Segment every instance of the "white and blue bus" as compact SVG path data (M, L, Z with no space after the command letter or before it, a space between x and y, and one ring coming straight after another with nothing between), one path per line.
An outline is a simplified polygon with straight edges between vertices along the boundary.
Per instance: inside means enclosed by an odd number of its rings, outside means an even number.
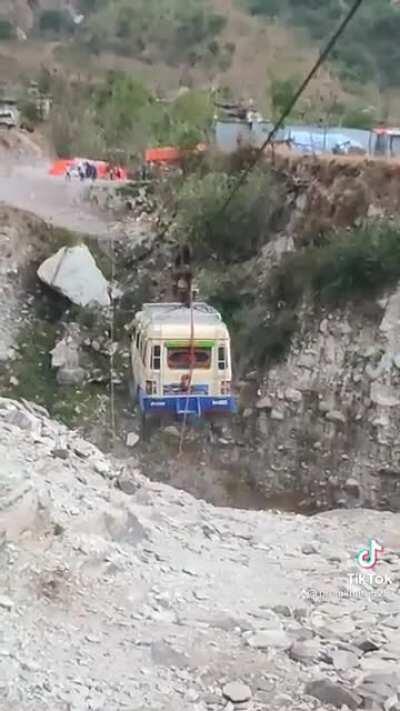
M168 414L178 417L184 415L200 417L217 414L229 414L236 411L236 403L231 391L231 353L229 332L220 315L216 310L205 303L195 302L191 309L177 303L164 303L144 304L142 310L137 313L132 324L131 347L132 387L142 415L153 414L161 415Z

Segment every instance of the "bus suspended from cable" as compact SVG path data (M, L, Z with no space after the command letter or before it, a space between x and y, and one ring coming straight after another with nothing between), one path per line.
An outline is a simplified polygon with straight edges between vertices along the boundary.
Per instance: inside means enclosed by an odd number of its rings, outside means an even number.
M175 419L190 417L194 418L213 417L217 415L230 415L236 411L236 402L231 390L231 352L229 332L218 311L204 302L193 302L190 308L178 302L145 304L132 322L131 341L131 389L144 421L153 416L171 416Z

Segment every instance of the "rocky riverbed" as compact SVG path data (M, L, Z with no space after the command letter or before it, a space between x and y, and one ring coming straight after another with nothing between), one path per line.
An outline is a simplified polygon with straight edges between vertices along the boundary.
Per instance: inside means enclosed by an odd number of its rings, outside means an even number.
M399 571L400 515L366 510L336 511L307 518L300 515L215 508L183 492L145 479L134 457L123 462L107 457L76 433L49 419L42 407L1 398L0 409L0 711L131 711L165 709L203 711L303 709L367 708L394 711L400 708ZM354 558L372 537L385 546L373 574L362 574Z

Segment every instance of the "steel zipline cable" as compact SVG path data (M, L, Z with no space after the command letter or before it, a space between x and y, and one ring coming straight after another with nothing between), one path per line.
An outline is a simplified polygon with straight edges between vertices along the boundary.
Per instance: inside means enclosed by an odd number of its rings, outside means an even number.
M365 0L355 0L350 8L320 54L317 60L272 128L261 147L257 151L253 160L240 176L222 205L216 212L208 224L212 227L212 222L220 218L226 210L237 192L247 179L249 175L263 155L267 147L271 144L272 140L284 123L316 74L324 63L349 24ZM111 353L110 364L110 372L111 427L114 443L116 430L113 379L113 353ZM179 457L182 453L184 436L186 426L187 412L191 386L193 366L191 361L189 384L189 390L181 432L179 447ZM191 295L190 308L191 332L190 345L191 353L190 360L193 360L194 332L194 325L193 304ZM109 248L114 280L115 274L115 267L113 243L110 238ZM111 297L111 322L112 340L114 336L114 311ZM167 235L175 220L171 220L163 232L163 238Z
M271 144L272 140L284 123L316 74L324 63L351 21L359 10L365 0L356 0L353 4L344 17L336 30L332 35L313 66L284 110L279 118L273 126L263 144L257 149L255 157L248 167L243 172L221 206L209 220L208 225L212 230L212 223L220 218L229 205L233 197L244 183L251 172L262 157L267 147ZM162 233L163 238L167 236L171 228L175 224L176 213L165 227Z
M257 151L255 158L242 174L232 189L221 207L211 219L210 224L212 230L212 221L219 220L230 204L233 197L244 183L249 175L263 155L265 150L270 144L272 140L283 124L312 80L326 60L332 50L359 9L364 0L356 0L353 4L334 33L333 34L320 54L318 59L305 78L283 112L278 120L272 128L263 144ZM193 363L191 362L189 393L188 392L184 419L183 419L179 444L179 449L178 458L182 455L185 430L186 426L186 412L190 394L193 367ZM191 360L193 356L194 335L193 312L193 304L191 299Z
M358 11L364 0L355 0L352 6L347 13L338 27L329 40L325 47L321 52L317 61L303 81L283 112L270 131L262 146L258 149L255 158L242 174L232 189L227 198L221 207L216 213L212 219L219 219L226 210L234 196L243 184L262 156L274 137L290 114L300 98L329 55L350 22Z

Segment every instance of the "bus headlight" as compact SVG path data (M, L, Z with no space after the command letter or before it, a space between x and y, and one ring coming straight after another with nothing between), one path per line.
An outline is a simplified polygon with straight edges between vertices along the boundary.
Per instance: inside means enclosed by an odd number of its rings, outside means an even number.
M221 395L229 395L231 392L231 381L222 381L221 384Z
M152 395L157 393L157 386L156 382L147 380L145 384L146 386L146 394L148 395Z

